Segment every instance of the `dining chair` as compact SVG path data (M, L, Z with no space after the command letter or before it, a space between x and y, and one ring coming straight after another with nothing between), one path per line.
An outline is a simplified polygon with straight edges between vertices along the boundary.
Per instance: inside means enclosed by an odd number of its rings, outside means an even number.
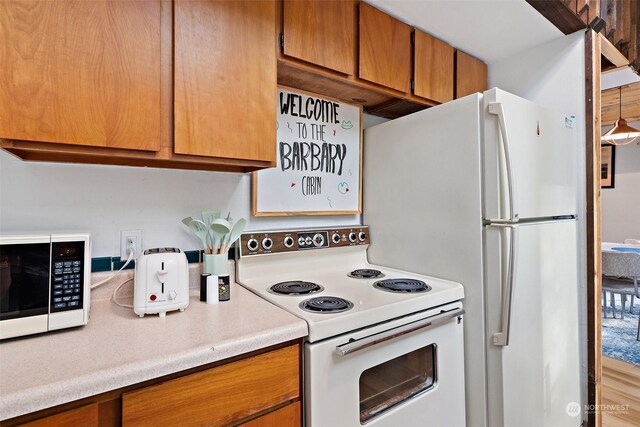
M606 307L606 292L609 292L610 298L610 305L615 319L615 303L614 294L620 294L622 303L621 318L624 319L624 310L627 295L631 296L630 309L630 313L633 307L634 298L640 298L640 293L638 287L638 280L640 277L640 253L630 252L622 252L604 251L602 254L602 272L603 276L602 285L604 304Z

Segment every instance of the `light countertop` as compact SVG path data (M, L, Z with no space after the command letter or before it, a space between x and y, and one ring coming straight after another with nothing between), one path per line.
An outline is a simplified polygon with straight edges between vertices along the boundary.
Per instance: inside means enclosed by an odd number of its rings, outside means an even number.
M3 420L210 363L306 336L308 327L305 322L233 283L231 289L231 300L212 306L199 301L199 292L191 288L190 306L183 312L169 312L164 319L154 314L140 318L130 309L117 306L108 299L94 300L93 291L88 326L0 342L0 420ZM126 296L118 298L126 302Z

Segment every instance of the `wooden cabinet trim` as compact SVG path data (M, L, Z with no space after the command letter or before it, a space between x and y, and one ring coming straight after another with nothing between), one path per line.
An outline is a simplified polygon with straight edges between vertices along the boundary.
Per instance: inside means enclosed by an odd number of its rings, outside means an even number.
M282 57L278 61L278 84L285 86L334 98L347 102L363 105L365 113L371 113L392 119L439 104L439 103L410 94L406 94L353 77L345 78L337 73L296 60Z
M164 168L238 172L247 172L269 167L275 166L275 162L266 162L236 159L231 159L168 154L165 152L153 153L138 151L97 147L87 147L57 144L52 144L44 142L22 141L0 140L0 147L24 160L37 161L46 161L72 163L101 164L157 167Z

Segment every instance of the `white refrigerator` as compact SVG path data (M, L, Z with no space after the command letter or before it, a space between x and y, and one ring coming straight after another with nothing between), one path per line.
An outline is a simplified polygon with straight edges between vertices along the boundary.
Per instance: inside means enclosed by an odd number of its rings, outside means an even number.
M468 426L547 426L579 426L581 422L580 366L577 239L577 133L573 126L573 120L498 89L493 89L481 94L475 94L366 129L364 134L363 195L363 223L369 224L372 244L368 252L370 262L461 282L465 289L465 372L466 418Z

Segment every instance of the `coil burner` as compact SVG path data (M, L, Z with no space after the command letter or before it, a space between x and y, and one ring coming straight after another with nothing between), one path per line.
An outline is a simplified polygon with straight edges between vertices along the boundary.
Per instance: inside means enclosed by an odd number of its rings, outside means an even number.
M402 293L411 293L426 292L431 290L431 287L424 282L419 280L404 278L400 278L396 279L388 279L375 282L373 286L378 289L389 292Z
M269 290L273 293L285 295L305 295L320 292L325 288L315 283L304 281L299 281L287 281L278 283L270 287Z
M302 310L314 313L339 313L351 309L354 305L349 301L341 298L330 296L323 297L315 297L301 302L299 306Z
M373 269L356 269L348 274L348 276L354 278L367 279L376 278L380 278L384 277L384 275L381 271Z

